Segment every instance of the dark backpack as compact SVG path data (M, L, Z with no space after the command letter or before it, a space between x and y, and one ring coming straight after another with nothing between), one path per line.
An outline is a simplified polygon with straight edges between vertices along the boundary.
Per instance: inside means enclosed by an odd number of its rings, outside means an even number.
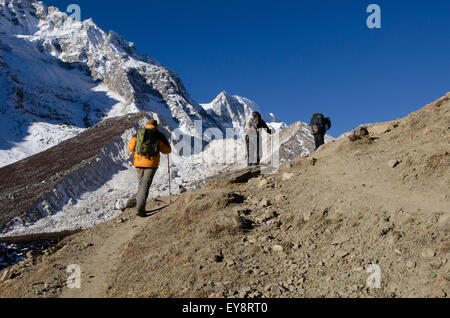
M137 144L136 151L139 155L147 157L153 157L158 155L159 151L159 147L157 141L158 131L155 129L151 129L145 128L147 129L142 129L138 131L137 136Z
M331 121L329 117L325 118L323 114L319 113L315 113L312 117L310 123L314 134L320 133L331 128Z
M325 118L323 114L319 113L315 113L312 117L310 122L312 130L314 134L320 133L325 127Z

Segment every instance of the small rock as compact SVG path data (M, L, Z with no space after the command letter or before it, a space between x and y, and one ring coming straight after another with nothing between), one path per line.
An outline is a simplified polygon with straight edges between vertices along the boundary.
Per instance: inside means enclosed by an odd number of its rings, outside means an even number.
M267 207L271 205L270 201L266 199L264 199L260 201L258 205L259 208L263 208Z
M353 285L350 289L351 291L355 291L354 292L359 290L359 286L357 285Z
M428 274L427 275L428 280L429 279L433 279L437 277L438 276L434 273L432 272Z
M412 260L407 260L406 262L406 266L410 269L412 269L416 267L416 262Z
M431 268L436 270L440 268L443 264L441 260L437 259L433 261L432 261L428 264Z
M233 208L234 212L236 212L239 216L244 215L249 215L251 212L252 211L244 207L238 206Z
M279 214L275 211L269 211L265 213L264 213L263 217L263 221L266 222L272 219L277 217L278 215Z
M275 200L278 201L282 201L286 200L286 196L282 194L279 194L275 196Z
M8 269L5 269L3 273L4 274L1 274L0 278L0 282L3 282L10 279L12 275L12 271Z
M274 245L272 248L273 251L283 251L283 247L280 245Z
M428 248L423 251L422 250L421 256L426 259L427 259L431 258L435 256L435 251L432 249Z
M392 160L388 161L388 167L393 168L397 167L401 162L401 160L393 159L395 160Z
M318 159L313 157L308 159L308 163L312 166L315 166L318 160Z
M256 244L258 240L254 237L251 238L250 239L249 237L248 242L252 244Z
M305 211L307 212L303 212L302 217L303 215L303 220L307 222L308 221L310 220L311 216L312 213L309 211Z
M350 277L350 274L346 272L342 272L340 275L341 279L346 279Z
M249 276L255 272L251 269L247 269L242 272L242 273L247 276Z
M181 193L182 194L187 192L186 188L182 185L179 185L179 193Z
M438 100L435 104L436 107L440 107L443 103L449 100L449 97L446 96Z
M214 256L214 258L215 262L219 263L223 262L224 258L223 254L221 253L219 254Z
M249 287L243 287L239 293L239 297L241 298L245 298L246 297L251 293L252 289Z
M262 180L258 182L257 186L258 188L262 188L268 184L268 181L266 179L262 179Z
M280 296L282 293L282 288L281 290L280 286L276 285L272 285L270 289L270 291L273 295L278 296Z
M234 227L245 230L248 230L253 229L254 222L241 216L235 216L231 219L233 219L233 223Z

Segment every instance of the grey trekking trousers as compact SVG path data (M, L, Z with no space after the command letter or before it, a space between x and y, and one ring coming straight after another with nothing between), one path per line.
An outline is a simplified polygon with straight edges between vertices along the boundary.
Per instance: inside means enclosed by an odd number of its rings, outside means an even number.
M144 215L145 211L146 202L149 194L149 190L153 180L155 174L157 169L153 168L142 168L136 167L137 175L138 175L139 185L138 192L136 196L136 206L137 214Z
M250 129L245 137L246 145L247 165L249 166L254 165L258 165L260 164L261 156L261 140L259 131L255 129Z

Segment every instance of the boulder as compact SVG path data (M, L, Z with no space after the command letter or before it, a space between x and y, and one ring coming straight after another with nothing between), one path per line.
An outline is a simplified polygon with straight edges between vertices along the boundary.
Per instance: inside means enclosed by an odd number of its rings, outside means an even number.
M443 104L447 102L450 98L447 96L445 96L443 97L436 102L435 105L436 107L440 107Z
M351 142L358 140L366 136L370 136L369 135L368 129L364 126L363 126L356 128L348 137Z
M218 186L228 185L232 184L245 183L254 178L256 178L261 175L261 169L258 167L250 167L227 173L212 177L207 179L208 184L210 185L214 184Z

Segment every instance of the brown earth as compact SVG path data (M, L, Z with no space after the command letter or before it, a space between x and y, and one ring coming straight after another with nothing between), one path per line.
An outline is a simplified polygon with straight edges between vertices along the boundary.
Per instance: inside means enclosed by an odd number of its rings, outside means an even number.
M147 207L156 211L147 218L136 218L134 209L128 209L116 219L66 238L54 248L0 273L0 297L448 297L450 292L450 208L450 102L443 98L404 118L388 123L375 124L368 127L370 135L351 140L345 137L325 145L312 154L282 165L276 173L259 175L255 170L236 172L210 179L210 186L178 196L171 206L167 206L167 198L153 199ZM69 264L78 264L81 269L81 290L70 290L64 285L68 276L66 269ZM369 288L367 282L371 263L378 265L381 273L380 288Z

